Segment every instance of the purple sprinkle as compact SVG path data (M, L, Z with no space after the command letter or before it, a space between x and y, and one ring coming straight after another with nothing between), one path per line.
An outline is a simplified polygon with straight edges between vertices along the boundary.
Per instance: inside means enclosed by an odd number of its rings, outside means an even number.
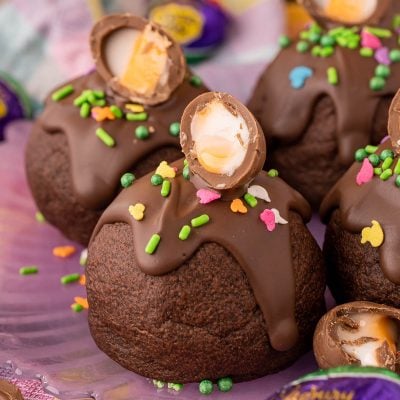
M381 140L380 144L382 144L386 142L389 138L389 135L387 135Z
M389 55L389 50L387 47L384 47L377 49L375 53L375 58L378 63L385 65L390 65L391 63L391 61Z

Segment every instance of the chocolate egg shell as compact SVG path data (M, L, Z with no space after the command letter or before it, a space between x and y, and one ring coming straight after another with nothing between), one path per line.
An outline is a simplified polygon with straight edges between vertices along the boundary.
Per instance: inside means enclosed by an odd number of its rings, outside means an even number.
M394 320L400 323L400 310L388 306L370 302L359 301L340 305L329 311L319 322L315 331L313 343L314 353L319 367L323 369L347 365L360 365L360 361L355 357L344 351L343 346L344 342L338 337L338 328L340 325L344 329L357 329L357 324L353 321L351 317L361 313L386 317ZM383 365L379 366L398 371L400 370L399 360L396 354L389 354L387 348L380 348L380 352L377 356ZM398 345L399 332L397 332L397 347Z
M186 62L182 51L179 45L166 33L157 25L139 17L128 14L119 14L104 17L94 26L91 33L90 44L92 53L96 66L98 72L112 90L124 98L136 102L147 105L154 105L167 101L171 94L182 82L186 73ZM168 76L166 82L158 82L154 91L148 96L136 92L134 88L129 88L125 85L112 73L106 49L106 43L110 36L120 30L132 29L142 33L147 27L150 27L150 31L158 33L164 39L170 43L167 48L168 64ZM125 51L125 53L131 51L131 47Z
M5 380L0 380L0 400L24 400L23 396L22 396L21 392L17 386Z
M394 150L398 153L400 153L400 91L398 91L391 104L389 111L388 130Z

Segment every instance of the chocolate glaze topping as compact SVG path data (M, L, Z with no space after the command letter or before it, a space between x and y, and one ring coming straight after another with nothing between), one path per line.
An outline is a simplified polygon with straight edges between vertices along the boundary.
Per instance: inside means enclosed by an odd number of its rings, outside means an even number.
M69 82L74 86L74 94L69 96L58 102L54 102L50 97L47 99L44 111L37 122L45 132L50 134L64 133L67 137L70 148L72 180L74 190L81 204L88 208L95 209L101 209L108 205L118 191L120 176L131 169L134 165L151 153L164 146L175 146L179 149L179 138L169 134L169 127L171 123L179 121L186 106L193 98L207 90L203 85L196 87L189 83L189 71L184 81L171 95L167 101L156 106L146 106L145 109L149 116L147 121L143 122L128 121L124 119L106 120L99 123L92 118L81 118L79 112L79 108L73 105L74 99L79 96L82 91L88 89L100 89L106 92L107 103L117 105L124 109L124 104L131 102L114 94L96 71ZM115 147L109 148L96 136L95 132L98 127L104 128L116 141ZM147 140L140 140L135 137L135 130L139 125L152 126L154 131Z
M400 241L399 208L400 190L394 183L396 177L393 176L385 182L375 175L372 180L360 186L356 182L356 177L361 167L361 163L356 162L352 166L331 190L322 203L320 212L324 222L328 223L333 210L339 210L342 227L352 233L360 233L364 227L371 226L372 219L378 221L384 232L384 241L379 248L381 268L385 276L395 284L400 284L400 254L399 249ZM393 149L389 139L379 147L377 154L386 149ZM397 163L398 157L395 158L393 165Z

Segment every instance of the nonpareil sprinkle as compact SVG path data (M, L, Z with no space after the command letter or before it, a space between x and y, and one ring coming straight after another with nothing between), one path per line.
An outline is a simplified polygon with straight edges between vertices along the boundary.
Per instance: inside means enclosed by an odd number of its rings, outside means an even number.
M19 274L24 276L27 275L37 274L39 271L38 267L34 265L30 266L25 266L20 268L19 270Z
M210 217L206 214L204 214L192 219L191 222L192 227L196 227L194 228L200 227L206 224L210 221Z
M224 377L226 378L221 378L217 380L218 389L222 392L227 392L231 390L233 386L233 382L231 378L229 377Z
M139 125L135 130L135 136L140 140L144 140L148 138L149 136L149 129L145 126L143 125Z
M378 91L382 90L385 86L386 84L386 80L383 78L378 76L374 76L370 81L370 89L374 91Z
M290 38L286 35L281 35L279 38L279 46L282 48L287 48L291 43L292 42Z
M204 395L208 395L212 393L213 391L213 385L212 381L208 380L204 380L200 382L199 387L199 392Z
M188 225L184 225L181 229L178 236L180 240L185 241L183 240L187 240L191 232L191 227Z
M170 193L171 189L171 182L168 180L164 180L162 184L161 191L161 195L164 197L168 197Z
M145 252L150 255L154 254L155 250L156 251L161 239L160 235L156 234L153 234L147 244L145 248Z
M370 154L368 157L369 160L371 164L375 167L377 167L379 165L380 161L380 157L376 154Z
M180 132L180 123L178 122L174 122L173 124L172 122L169 128L169 132L172 136L176 137L179 136Z
M39 211L38 210L35 214L35 218L38 223L45 223L46 221L46 220L43 214Z
M279 175L278 171L275 169L270 169L267 173L269 177L278 177Z
M122 187L127 188L131 186L135 180L136 179L134 174L129 172L124 174L123 174L120 179L121 185Z
M163 182L163 178L162 176L158 174L154 174L153 176L152 174L151 180L151 184L154 186L158 186L162 184Z
M73 311L78 313L83 311L84 307L83 309L82 305L75 303L74 302L71 306L71 308Z
M57 102L67 97L74 92L74 87L71 85L66 85L56 91L52 94L52 100Z
M64 285L77 282L79 281L81 275L78 273L75 273L71 274L65 275L60 278L60 282Z
M190 79L190 83L192 86L199 87L202 85L202 80L199 76L195 75L192 75Z
M115 145L115 141L113 137L106 131L102 128L97 128L96 131L96 135L106 146L110 147L114 147Z
M167 385L168 389L171 389L178 392L182 390L184 386L183 384L179 383L168 383Z
M185 180L189 180L190 178L190 169L188 165L186 165L183 169L182 174Z
M381 152L380 157L382 161L386 160L386 158L394 158L394 153L393 151L389 149L386 149Z
M362 162L367 156L368 158L368 153L365 149L361 148L357 150L356 149L355 156L355 160L359 162Z

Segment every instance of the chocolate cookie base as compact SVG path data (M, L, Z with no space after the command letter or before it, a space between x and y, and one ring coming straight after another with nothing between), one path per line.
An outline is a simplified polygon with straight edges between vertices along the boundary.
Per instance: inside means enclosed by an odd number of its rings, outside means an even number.
M62 133L48 133L42 130L39 125L35 125L29 139L26 149L26 171L29 185L38 208L43 214L48 222L55 226L68 238L84 245L88 244L92 232L104 209L97 210L84 208L79 202L73 190L71 172L69 148L66 136ZM174 147L164 147L145 158L135 166L132 166L132 171L138 178L153 170L164 160L170 162L175 160L182 156L181 150Z
M384 304L399 308L400 306L400 287L387 279L383 273L380 264L379 250L372 247L369 243L365 244L361 244L361 235L346 231L341 225L340 213L336 210L333 214L327 227L323 251L327 269L327 275L328 285L334 297L338 303L342 303L359 300L368 301Z
M248 380L279 371L292 363L311 346L313 330L325 310L324 296L325 282L323 263L320 250L298 214L292 212L289 219L296 287L296 302L295 313L300 335L299 344L287 352L277 352L270 345L264 320L243 270L230 253L216 243L207 243L201 246L192 257L177 270L162 276L145 275L136 264L131 227L122 223L105 225L89 247L89 260L86 272L89 307L89 323L92 335L99 348L124 367L144 376L168 382L192 382L230 376L236 381Z

